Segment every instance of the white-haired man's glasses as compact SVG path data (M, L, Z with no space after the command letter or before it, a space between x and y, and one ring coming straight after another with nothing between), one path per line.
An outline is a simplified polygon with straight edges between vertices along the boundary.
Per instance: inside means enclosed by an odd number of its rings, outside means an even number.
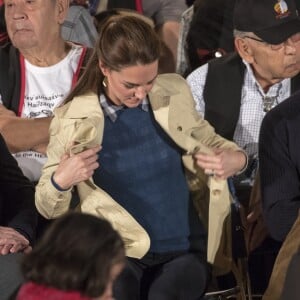
M263 43L269 46L273 50L279 50L284 47L288 44L292 42L292 43L296 43L300 41L300 33L296 33L290 37L285 41L281 43L277 44L272 44L268 43L261 39L255 37L249 36L244 36L244 38L248 38L253 40L259 42Z

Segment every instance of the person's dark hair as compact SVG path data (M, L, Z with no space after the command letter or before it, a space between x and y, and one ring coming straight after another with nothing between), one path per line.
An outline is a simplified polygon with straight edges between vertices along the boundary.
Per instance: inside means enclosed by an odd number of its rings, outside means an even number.
M104 77L99 67L99 59L107 67L115 71L119 71L126 67L138 65L144 65L152 63L160 58L161 50L161 42L155 30L147 23L140 18L134 16L120 15L113 15L107 19L101 27L98 40L93 53L82 76L73 90L66 99L65 103L71 100L76 96L91 92L98 94L102 91L102 82Z
M123 262L125 257L123 241L118 233L114 230L109 222L91 215L75 212L67 214L56 220L51 224L37 245L36 245L31 253L25 256L22 262L22 271L26 280L62 290L72 290L81 292L84 295L90 297L98 297L102 295L106 288L109 278L111 268L114 264Z
M3 33L7 31L6 29L5 16L5 8L3 3L1 6L0 4L0 33Z
M194 12L186 38L186 52L190 68L187 73L189 73L212 59L234 51L233 24L233 10L236 0L196 0L194 3Z
M5 45L5 44L9 42L5 20L5 8L4 4L0 4L0 47Z
M110 16L120 15L120 14L116 9L112 9L110 10L105 10L98 13L94 16L95 26L97 30L97 32L101 31L102 26L108 18L112 17Z

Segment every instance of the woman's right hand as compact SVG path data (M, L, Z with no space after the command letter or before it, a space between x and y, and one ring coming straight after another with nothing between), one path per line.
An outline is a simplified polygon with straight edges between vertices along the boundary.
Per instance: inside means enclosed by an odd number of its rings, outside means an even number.
M98 158L98 153L102 147L99 145L94 147L77 154L64 154L61 158L60 162L57 169L54 174L53 178L56 183L63 189L68 189L77 184L90 178L93 174L95 169L99 168L99 163L97 162Z

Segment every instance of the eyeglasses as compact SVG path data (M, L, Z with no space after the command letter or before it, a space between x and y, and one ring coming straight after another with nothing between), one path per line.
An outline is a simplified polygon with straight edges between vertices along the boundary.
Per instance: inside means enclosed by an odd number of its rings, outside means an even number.
M279 44L272 44L268 43L261 39L250 36L245 36L245 38L248 38L265 44L270 46L271 49L277 51L275 50L279 50L285 46L286 46L289 40L293 42L294 43L296 43L300 41L300 33L296 33L290 37L285 41Z

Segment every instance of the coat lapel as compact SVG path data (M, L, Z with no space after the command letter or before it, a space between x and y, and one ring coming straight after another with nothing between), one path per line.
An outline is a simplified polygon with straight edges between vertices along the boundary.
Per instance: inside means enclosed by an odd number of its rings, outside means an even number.
M114 228L118 230L124 241L127 255L131 257L140 258L147 252L150 246L150 239L147 233L137 221L121 206L114 200L103 190L94 184L93 179L90 179L80 183L77 186L81 201L81 211L93 214L104 218L110 221ZM97 145L102 141L104 125L104 116L97 95L92 93L84 96L74 98L64 116L65 119L75 124L75 129L70 140L76 143L69 149L73 153L79 153L86 149Z
M203 174L203 171L195 167L191 154L196 151L200 151L206 153L211 153L211 150L201 142L197 134L202 134L207 125L206 121L199 123L205 128L195 128L196 125L195 120L200 118L197 112L193 110L187 111L185 104L182 105L181 97L188 97L192 99L190 94L184 94L176 89L170 90L166 85L161 86L157 83L149 94L149 100L153 110L155 119L177 145L186 151L187 155L182 156L185 167L198 177L205 180L210 190L209 204L208 233L208 242L207 257L209 262L214 263L220 243L222 232L222 225L226 217L230 211L230 207L231 197L230 197L226 180L218 180L213 177L208 177ZM186 113L195 113L194 118L188 118ZM190 132L185 131L190 129Z

